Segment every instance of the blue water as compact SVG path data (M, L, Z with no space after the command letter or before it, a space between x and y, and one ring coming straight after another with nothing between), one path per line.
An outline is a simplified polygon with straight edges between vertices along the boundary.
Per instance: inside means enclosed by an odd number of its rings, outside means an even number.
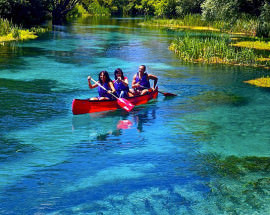
M171 214L270 214L270 94L269 90L248 85L243 81L267 75L269 70L236 66L185 64L179 61L176 55L168 49L170 42L178 33L160 29L144 28L137 25L140 19L93 19L89 18L75 21L65 26L56 26L52 31L35 40L8 44L0 48L0 214ZM86 76L91 75L95 80L100 70L106 70L112 75L115 68L122 68L130 83L140 64L146 64L148 73L156 74L159 78L158 86L161 91L174 93L179 95L169 99L160 94L157 100L134 108L133 112L127 113L123 110L73 116L71 109L72 99L77 98L88 98L97 95L96 89L89 90ZM126 129L117 129L118 124L128 119L132 125Z

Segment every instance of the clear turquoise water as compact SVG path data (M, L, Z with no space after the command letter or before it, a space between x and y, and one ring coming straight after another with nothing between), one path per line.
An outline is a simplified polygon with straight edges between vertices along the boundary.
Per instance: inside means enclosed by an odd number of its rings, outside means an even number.
M0 214L175 214L269 214L270 208L270 101L269 90L255 87L242 82L266 75L269 71L258 68L194 65L182 64L168 48L170 42L177 34L170 31L146 28L142 28L137 25L138 19L86 19L77 21L66 26L56 26L54 31L34 40L0 47L0 210ZM112 74L115 68L121 67L130 81L140 64L146 64L148 72L159 76L159 90L175 93L180 96L168 100L160 94L157 100L135 108L130 114L121 110L110 112L72 116L71 109L72 98L88 98L96 95L96 90L89 90L87 84L88 74L97 79L98 72L105 69ZM116 129L120 120L129 120L132 124L129 129Z

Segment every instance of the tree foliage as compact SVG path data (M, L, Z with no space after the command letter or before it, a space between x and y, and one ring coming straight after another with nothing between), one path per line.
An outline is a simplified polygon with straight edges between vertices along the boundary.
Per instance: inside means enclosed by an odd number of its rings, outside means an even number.
M224 1L216 0L206 0L202 3L201 8L202 6L202 15L204 19L209 21L218 20L230 20L235 18L238 14L239 5L237 0L236 1L230 0L222 0Z
M177 16L178 16L182 17L188 14L197 14L201 13L201 5L203 2L203 0L176 0L176 12Z
M270 13L269 5L269 0L185 0L0 0L0 17L8 19L17 24L30 25L39 24L49 17L51 18L54 24L60 24L64 22L67 15L77 4L81 4L87 12L94 15L133 16L154 16L162 18L176 18L185 16L188 14L202 14L202 17L206 20L224 20L233 23L240 17L245 16L254 16L260 18L260 25L258 28L262 35L266 35L269 27L269 21L268 17Z
M270 37L270 1L266 1L262 7L261 9L261 13L259 18L260 20L259 25L257 29L257 36L266 37Z
M44 21L46 17L46 6L45 1L39 0L0 0L0 17L5 18L9 19L7 20L12 20L13 23L27 25L31 25L38 24Z
M51 12L52 18L52 23L55 24L62 24L65 20L68 13L69 12L80 2L82 1L80 0L45 0L47 3L48 10Z

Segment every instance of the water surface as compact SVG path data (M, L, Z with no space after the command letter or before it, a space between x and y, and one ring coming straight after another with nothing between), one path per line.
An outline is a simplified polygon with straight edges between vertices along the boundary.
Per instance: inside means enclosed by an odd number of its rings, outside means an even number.
M192 64L183 64L167 47L178 33L159 29L143 28L138 25L139 19L92 19L78 20L66 26L55 26L54 30L38 39L21 43L13 43L0 47L0 171L0 214L174 214L269 214L270 197L270 137L269 90L255 87L242 82L265 75L268 71L258 68L239 67ZM121 67L130 82L141 64L146 64L148 72L159 76L159 90L179 94L176 98L166 99L161 93L156 101L137 107L130 113L120 110L109 112L72 116L71 103L74 98L87 98L97 95L96 90L89 90L86 76L91 75L95 80L100 70L107 70L112 76L114 69ZM124 120L129 120L131 126L127 129L120 129L116 126Z

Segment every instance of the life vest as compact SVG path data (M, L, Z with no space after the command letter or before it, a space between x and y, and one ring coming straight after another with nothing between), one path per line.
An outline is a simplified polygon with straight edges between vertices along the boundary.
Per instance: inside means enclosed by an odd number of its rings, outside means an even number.
M119 81L115 80L113 81L116 92L118 96L118 98L123 90L127 95L128 90L129 92L129 87L124 85L122 82L117 82ZM126 78L128 77L124 77L124 80L128 79Z
M142 86L144 87L139 87L135 89L140 90L151 88L150 87L150 83L148 79L148 74L145 72L142 77L143 78L139 79L139 73L137 73L135 81L135 83L138 83Z
M106 91L107 90L110 90L111 90L109 86L109 83L105 83L102 85L106 90L104 90L104 89L99 86L98 85L98 89L99 97L108 97L110 99L114 98L113 97L111 94Z

